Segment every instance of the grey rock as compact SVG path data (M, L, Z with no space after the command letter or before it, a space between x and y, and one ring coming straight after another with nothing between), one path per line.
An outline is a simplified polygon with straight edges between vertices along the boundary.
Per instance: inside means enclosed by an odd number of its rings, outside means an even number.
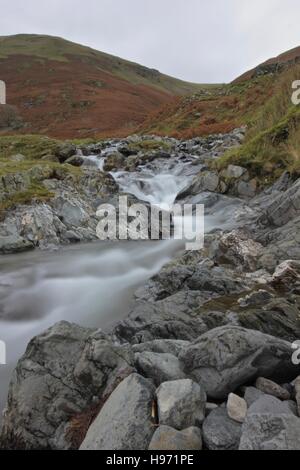
M151 441L149 448L149 450L172 451L200 450L202 450L202 438L200 429L196 427L191 427L182 431L177 430L168 426L160 426L155 432Z
M273 295L269 292L261 289L261 290L254 292L238 300L238 302L241 307L258 306L264 305L266 302L270 301L273 297Z
M191 426L198 425L202 423L205 417L205 413L206 395L204 391L200 386L189 379L181 380L166 382L160 385L156 392L157 400L159 421L160 425L165 425L173 427L178 430L182 430Z
M238 449L242 432L242 425L233 420L228 416L226 408L219 407L211 412L204 422L202 430L204 445L210 450L236 450Z
M113 343L110 337L99 331L90 330L65 322L60 322L42 334L31 340L24 355L19 362L11 380L7 405L0 438L1 444L4 448L12 449L77 449L81 442L73 435L72 420L84 413L88 414L104 400L114 389L120 380L133 372L130 363L132 357L128 348ZM81 429L79 435L86 430Z
M148 381L138 374L132 374L119 385L111 395L104 405L96 419L89 429L87 434L79 450L143 450L148 449L154 430L151 417L152 403L154 396L154 387Z
M185 373L193 377L198 383L202 384L209 398L218 399L225 399L227 395L246 383L262 376L282 382L286 381L285 378L291 378L297 375L298 366L294 366L291 361L291 345L287 342L255 331L233 326L225 326L214 329L203 335L178 357L183 363Z
M227 178L231 178L238 179L244 176L248 173L246 169L240 166L233 165L229 165L226 170L224 174Z
M167 353L157 353L149 352L145 351L145 352L135 354L135 366L138 372L147 378L152 379L155 385L158 386L162 383L169 381L183 379L187 377L182 370L179 361L177 357L171 354Z
M248 415L243 427L239 450L245 450L300 450L300 419L290 414L280 414L276 415L265 412L265 413L258 414L252 413Z
M69 164L76 167L79 167L83 165L85 160L81 155L73 155L72 157L68 158L65 162L65 164Z
M181 352L186 349L189 344L189 341L177 340L172 340L164 339L166 340L160 339L162 340L155 340L139 344L135 344L132 348L133 352L138 353L148 352L149 351L155 353L171 354L172 355L178 357Z
M30 250L34 248L34 245L29 241L21 237L16 234L11 234L13 235L3 236L0 235L0 253L4 254L17 253L26 251Z
M287 401L283 402L273 396L264 394L249 407L247 415L254 414L260 414L267 413L272 415L283 414L295 414Z
M244 398L249 408L253 403L254 403L260 398L264 395L264 393L254 387L246 387L245 390Z
M237 192L239 196L245 197L249 198L254 197L257 191L257 183L255 179L252 180L248 182L244 181L240 181L237 186Z
M58 157L61 163L65 162L66 160L76 154L76 147L74 144L68 143L64 143L57 149L56 154Z

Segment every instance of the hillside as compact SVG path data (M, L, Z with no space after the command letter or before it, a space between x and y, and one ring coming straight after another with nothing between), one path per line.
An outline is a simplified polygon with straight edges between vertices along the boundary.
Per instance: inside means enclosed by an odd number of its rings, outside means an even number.
M25 133L39 133L62 138L71 137L76 138L105 135L126 135L144 120L147 115L177 95L189 94L204 87L178 80L152 69L55 37L36 35L17 35L6 37L0 37L0 78L7 83L7 103L15 108L17 114L23 119L24 127L18 131Z
M188 97L179 97L162 107L158 112L152 113L140 128L140 133L149 133L166 134L176 137L189 138L216 133L228 132L237 127L246 125L247 129L245 142L240 148L227 152L218 163L220 169L231 163L246 166L253 175L260 177L262 184L268 184L286 170L296 174L300 174L300 107L293 105L291 101L292 89L292 81L300 79L300 47L271 59L244 74L232 83L196 93Z

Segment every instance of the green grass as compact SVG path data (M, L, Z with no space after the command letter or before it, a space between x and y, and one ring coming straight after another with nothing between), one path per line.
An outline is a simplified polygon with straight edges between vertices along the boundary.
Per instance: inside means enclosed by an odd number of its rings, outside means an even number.
M4 211L9 208L17 204L25 204L29 203L33 200L42 201L48 200L53 196L52 192L47 190L43 184L43 177L35 179L32 175L37 166L42 174L44 170L45 178L50 174L51 177L59 173L60 177L71 175L77 177L81 175L80 168L65 164L42 160L43 156L54 156L62 142L42 136L27 135L29 136L6 136L0 137L0 178L8 175L19 174L30 175L29 187L26 190L13 193L0 201L0 211ZM16 161L11 158L16 154L20 154L24 155L25 159L21 161Z
M300 66L295 66L285 72L277 78L277 82L271 97L263 106L259 108L248 123L249 126L245 142L241 147L227 152L216 164L218 169L223 169L229 164L234 164L243 166L247 168L253 176L257 176L263 184L269 184L282 174L283 171L287 171L296 176L300 175L300 106L292 106L291 99L292 90L291 86L292 82L300 77Z

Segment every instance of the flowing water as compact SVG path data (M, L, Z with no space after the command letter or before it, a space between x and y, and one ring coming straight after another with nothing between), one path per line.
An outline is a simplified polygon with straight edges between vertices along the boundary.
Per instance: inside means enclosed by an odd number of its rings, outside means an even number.
M184 248L184 241L166 240L154 242L150 241L98 242L85 245L68 246L55 252L45 252L37 251L15 255L2 256L0 260L0 339L7 343L7 366L0 366L0 411L4 406L9 378L18 358L22 355L29 340L34 336L61 319L78 323L84 326L107 329L127 315L133 302L133 294L136 289L159 270L177 253ZM135 173L117 172L113 176L124 192L130 193L142 200L159 205L173 203L177 195L199 169L192 165L192 160L187 163L172 161L157 162L138 168ZM224 223L224 213L222 209L219 216L210 217L207 221L207 230ZM86 157L87 163L103 170L104 160L96 156Z

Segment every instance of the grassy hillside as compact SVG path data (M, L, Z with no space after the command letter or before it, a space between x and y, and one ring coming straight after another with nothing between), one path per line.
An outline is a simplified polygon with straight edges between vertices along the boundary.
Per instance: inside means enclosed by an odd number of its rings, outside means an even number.
M295 174L300 174L300 106L296 106L292 104L291 99L292 90L291 85L294 80L298 80L300 76L300 65L295 65L285 71L277 77L273 89L272 96L268 99L264 105L257 109L256 114L248 124L248 130L245 143L241 148L227 153L218 163L218 167L224 167L229 163L239 164L247 167L252 173L264 178L266 182L273 180L285 170Z
M182 95L205 89L206 85L199 85L178 80L138 64L127 61L60 38L37 35L17 35L6 37L0 37L0 78L7 83L7 102L17 109L24 123L24 127L17 132L47 134L51 136L65 138L78 138L94 136L125 135L132 132L148 115L177 95Z
M254 176L258 176L262 184L268 184L280 175L283 171L287 170L296 175L300 174L300 106L293 105L291 101L292 89L292 82L300 79L300 47L267 61L240 77L231 84L220 86L186 97L175 99L172 103L168 103L157 112L153 113L140 128L140 132L151 132L161 134L167 134L179 137L189 138L212 133L226 132L240 126L247 126L247 130L245 142L240 148L227 152L217 165L219 169L224 168L230 163L246 166Z

